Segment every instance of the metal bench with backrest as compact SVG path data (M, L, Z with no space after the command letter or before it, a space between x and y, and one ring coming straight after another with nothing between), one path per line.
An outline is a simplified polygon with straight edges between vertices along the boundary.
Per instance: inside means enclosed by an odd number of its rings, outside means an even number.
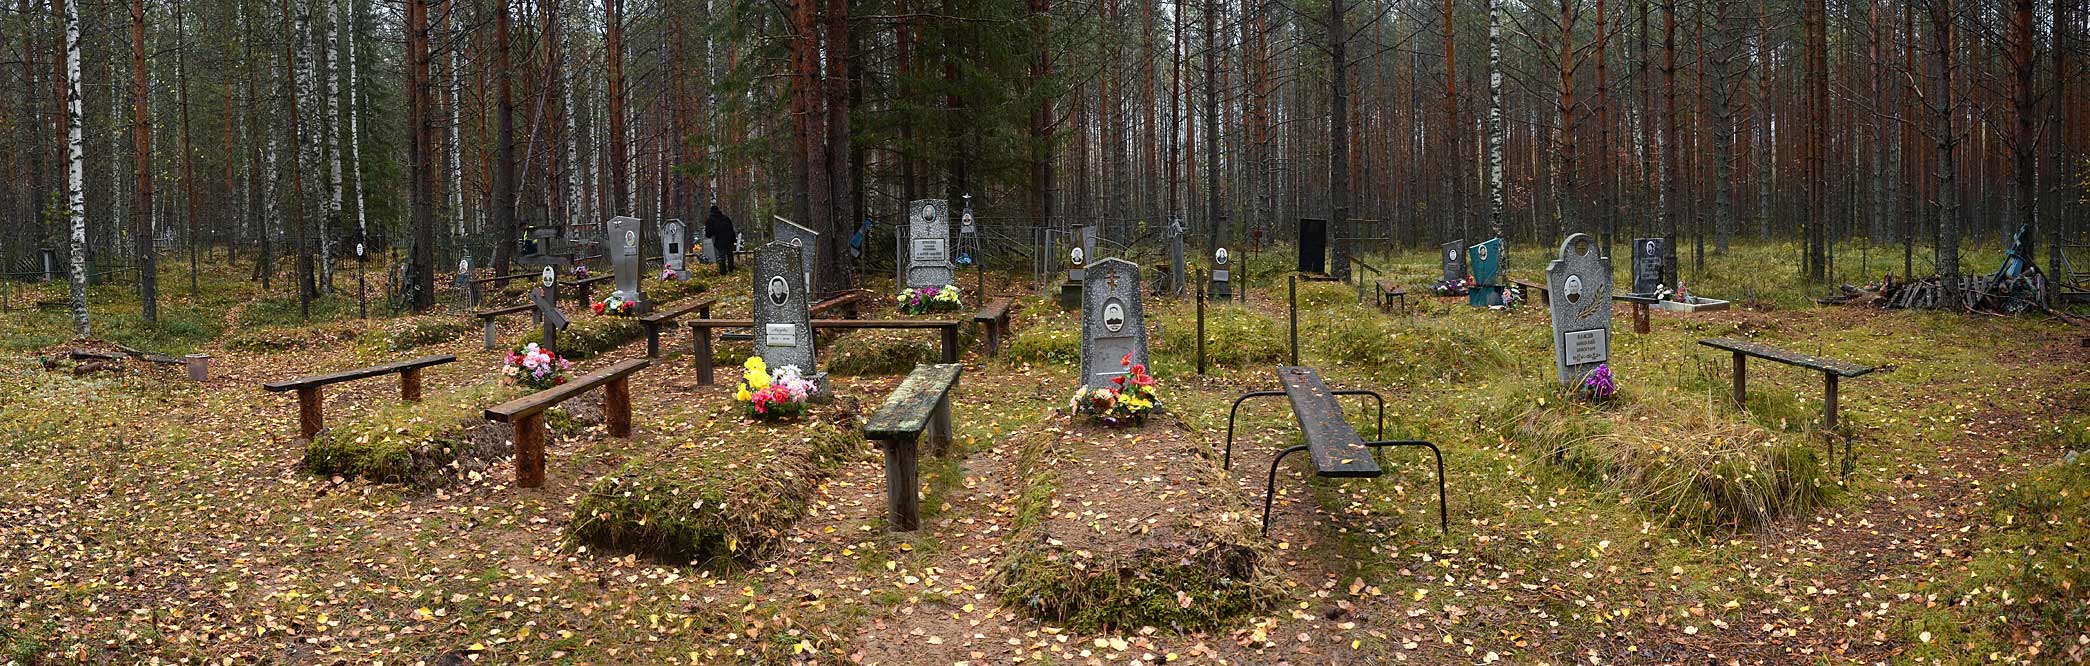
M309 440L324 428L322 387L326 385L392 374L401 375L401 400L418 403L422 393L422 370L428 367L454 362L455 356L446 354L429 356L363 368L266 383L262 387L269 392L295 391L299 402L300 434Z
M984 327L987 340L987 354L991 357L996 356L1002 340L1010 331L1010 312L1013 302L1011 298L999 297L990 300L974 315L974 321Z
M655 358L659 357L659 343L660 333L663 327L672 325L679 317L694 313L700 318L710 319L711 312L717 301L716 297L706 296L669 306L657 308L652 312L639 318L646 331L647 339L647 358Z
M1267 480L1262 531L1267 534L1274 495L1275 476L1282 461L1294 452L1308 451L1318 476L1333 478L1376 478L1384 472L1375 458L1376 449L1387 447L1426 447L1435 455L1439 495L1440 529L1449 533L1443 460L1440 450L1433 443L1417 440L1365 440L1345 419L1336 397L1346 395L1371 396L1379 405L1378 437L1384 437L1384 398L1374 391L1357 389L1336 391L1329 388L1315 369L1299 366L1280 366L1276 372L1284 390L1250 392L1237 399L1230 411L1223 467L1230 469L1236 414L1242 402L1254 397L1285 396L1289 401L1306 443L1286 448L1273 459Z
M955 363L918 365L864 424L865 439L878 442L884 453L889 525L894 531L911 531L919 528L918 442L926 436L931 456L942 456L949 453L953 431L950 397L962 373L962 366Z
M599 386L604 388L604 416L609 437L626 438L631 435L631 404L629 388L629 375L650 366L649 359L631 359L611 365L572 381L485 409L484 415L488 420L514 424L516 482L519 487L529 488L542 486L545 476L545 439L547 430L543 414L545 410Z

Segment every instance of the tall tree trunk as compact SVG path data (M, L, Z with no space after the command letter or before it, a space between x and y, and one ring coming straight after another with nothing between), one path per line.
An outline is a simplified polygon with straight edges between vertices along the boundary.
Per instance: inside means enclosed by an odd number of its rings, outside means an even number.
M1936 151L1937 212L1937 265L1944 284L1943 304L1950 309L1962 303L1957 281L1959 274L1959 239L1956 149L1959 141L1954 128L1955 105L1953 88L1956 29L1957 16L1953 0L1927 0L1934 46L1932 68L1933 89L1929 92L1933 143Z
M133 0L130 4L133 112L134 158L136 209L132 219L132 233L138 273L138 292L141 299L141 317L148 327L157 327L157 279L154 240L154 180L152 170L152 128L150 104L151 91L146 60L145 28L146 24L145 0Z
M608 70L608 125L610 144L610 175L614 208L620 214L635 214L636 206L630 172L630 160L626 116L623 40L623 0L604 0L605 14L605 58ZM806 3L813 0L799 0Z
M409 147L410 208L412 241L409 275L412 309L417 312L424 312L434 307L434 210L436 193L432 133L434 121L432 110L429 0L406 0L407 64Z
M83 110L81 94L81 32L77 1L53 0L64 21L61 59L64 75L61 97L64 101L64 111L59 118L57 130L65 142L67 156L66 195L67 215L70 228L69 264L70 268L70 301L75 338L85 338L91 334L86 288L88 279L86 207L84 193L85 158L83 128Z
M1221 75L1217 66L1218 38L1217 3L1208 0L1203 8L1205 41L1204 108L1206 159L1206 229L1208 233L1206 255L1212 257L1223 240L1229 237L1225 212L1221 204L1218 116L1218 80ZM1341 242L1343 222L1348 210L1347 180L1336 180L1332 202L1333 228L1338 230L1337 266L1339 270L1346 270ZM1348 134L1343 99L1344 66L1340 40L1336 40L1334 55L1336 82L1334 97L1334 122ZM1330 162L1338 173L1346 171L1345 141L1337 141ZM1343 0L1331 0L1331 11L1338 14L1342 11Z
M1041 96L1029 117L1029 182L1026 210L1030 225L1035 229L1054 229L1053 202L1054 193L1053 106L1050 96ZM1050 86L1052 79L1052 63L1050 51L1052 25L1049 0L1029 0L1029 18L1032 42L1029 66L1031 86ZM1076 131L1086 133L1087 127L1077 127ZM1078 245L1078 239L1070 242Z
M1598 199L1597 213L1604 221L1602 242L1605 256L1609 256L1617 231L1617 212L1613 207L1615 199L1614 183L1612 175L1613 161L1611 137L1610 94L1608 74L1608 52L1609 36L1607 27L1608 15L1605 0L1595 0L1595 31L1596 39L1595 54L1598 137L1599 147L1597 163Z
M816 253L820 265L814 268L820 294L836 293L853 288L855 282L848 260L848 241L852 228L850 211L853 205L855 187L851 157L851 62L854 57L849 26L849 0L828 0L824 20L826 68L825 77L826 110L825 133L827 165L828 207L823 216L816 216L823 246Z
M187 75L185 2L177 2L175 6L175 21L177 33L177 72L180 133L180 152L185 210L184 217L187 229L186 240L189 251L189 275L190 297L192 302L199 298L198 275L198 255L201 243L197 221L197 188L194 172L193 146L191 137L189 88Z
M495 0L495 38L497 90L496 112L497 124L492 213L496 241L493 245L492 262L496 275L508 275L513 252L521 235L516 210L518 198L516 171L514 107L513 85L514 69L511 53L511 8L508 0Z
M2039 64L2035 49L2037 37L2034 28L2035 0L2010 0L2011 27L2009 40L2012 71L2012 105L2015 124L2010 149L2013 159L2013 201L2017 225L2028 226L2026 254L2028 258L2037 256L2033 243L2038 239L2038 215L2039 203L2037 163L2039 142L2035 120L2038 93L2033 87Z
M357 232L357 256L360 263L367 250L367 219L365 204L360 145L360 123L358 61L356 56L357 30L362 13L359 9L361 0L349 0L349 13L343 18L346 32L346 63L344 67L347 77L348 145L350 172L354 175L351 192L356 216Z
M1487 145L1486 164L1488 180L1488 218L1490 234L1500 238L1504 233L1506 206L1504 150L1507 142L1507 131L1503 115L1504 76L1502 71L1500 46L1505 0L1487 0L1489 9L1488 48L1489 105L1487 119Z
M1553 228L1556 234L1564 233L1579 221L1574 211L1575 179L1577 160L1575 137L1577 126L1575 91L1575 73L1579 63L1579 57L1573 45L1574 33L1582 8L1578 0L1560 0L1558 6L1560 33L1557 55L1559 69L1556 136L1556 158L1553 162L1554 178L1555 211Z
M304 216L304 152L297 144L301 143L300 90L303 86L294 83L285 98L288 124L287 135L293 142L289 217L291 221L296 252L296 287L299 291L300 318L309 318L311 300L315 296L313 278L313 256L309 250L307 238L307 222ZM283 0L280 6L283 12L281 36L284 44L283 65L286 71L298 71L296 47L293 6L291 0Z

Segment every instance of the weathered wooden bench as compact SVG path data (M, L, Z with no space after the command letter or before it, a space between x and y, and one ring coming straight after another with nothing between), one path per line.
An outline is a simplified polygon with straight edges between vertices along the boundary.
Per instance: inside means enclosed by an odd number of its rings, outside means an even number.
M940 333L941 351L941 363L957 363L959 358L958 342L960 322L955 320L828 320L817 319L809 321L813 330L892 329L935 330ZM711 385L714 379L712 329L751 328L755 323L748 319L727 320L713 319L698 319L688 323L693 333L693 351L700 385Z
M1633 315L1633 329L1636 334L1647 334L1651 331L1649 307L1661 300L1657 297L1635 294L1613 295L1614 302L1624 302L1630 304Z
M856 319L859 315L858 304L866 299L866 291L851 291L808 305L809 316L820 316L832 310L841 310L844 319ZM751 331L733 331L720 334L720 339L727 341L747 341L753 338Z
M541 486L545 477L545 439L547 430L543 415L545 410L599 386L605 389L604 412L609 437L628 438L632 429L628 376L651 365L650 359L632 359L617 363L566 383L488 408L483 413L488 420L513 424L517 487L531 488Z
M661 329L672 324L680 317L695 312L699 318L708 319L717 299L711 296L705 296L681 303L657 308L652 312L639 318L641 323L645 328L647 337L647 358L655 358L659 357L659 341Z
M411 402L419 402L422 394L422 370L428 367L454 362L457 358L448 354L429 356L363 368L266 383L262 387L269 392L295 391L299 402L300 434L309 440L324 428L321 388L326 385L397 373L401 380L401 399Z
M1853 378L1872 373L1876 368L1837 360L1801 354L1759 343L1729 338L1700 339L1699 344L1731 352L1733 356L1733 397L1737 406L1746 406L1747 358L1751 356L1790 365L1816 370L1823 373L1825 390L1824 425L1827 430L1835 430L1838 424L1839 382L1840 378Z
M1377 296L1377 305L1383 310L1392 304L1394 300L1398 299L1401 312L1405 313L1407 309L1407 304L1405 299L1407 292L1405 288L1400 286L1391 280L1376 280L1375 285Z
M614 274L605 273L600 275L579 280L557 283L562 289L561 293L573 293L577 298L577 302L584 307L592 305L592 289L595 284L614 279ZM569 287L575 288L568 292L564 289Z
M1314 369L1300 366L1280 366L1276 371L1284 390L1250 392L1237 399L1230 413L1223 467L1230 469L1235 415L1242 402L1254 397L1286 396L1307 443L1290 447L1279 453L1271 464L1268 476L1262 530L1267 534L1274 493L1275 476L1281 462L1292 453L1308 450L1318 476L1334 478L1375 478L1384 474L1375 457L1376 449L1387 447L1427 447L1436 458L1439 490L1440 529L1448 533L1444 470L1441 452L1433 443L1417 440L1367 441L1345 420L1337 396L1360 395L1374 397L1379 405L1378 437L1384 437L1384 399L1377 392L1368 390L1331 390Z
M1547 286L1516 279L1512 279L1508 281L1513 285L1520 287L1527 292L1534 292L1538 295L1539 301L1542 305L1550 305L1550 299L1549 290Z
M974 315L974 321L984 327L987 339L987 352L990 357L996 356L1003 337L1010 332L1010 312L1013 302L1011 298L999 297L990 300Z
M503 316L535 311L535 305L527 303L490 310L474 311L473 316L481 320L483 325L484 345L485 350L494 350L497 346L497 319Z
M927 435L931 456L948 455L952 437L951 394L960 379L962 366L955 363L918 365L864 424L865 439L878 442L884 453L889 525L893 531L911 531L919 528L918 441Z

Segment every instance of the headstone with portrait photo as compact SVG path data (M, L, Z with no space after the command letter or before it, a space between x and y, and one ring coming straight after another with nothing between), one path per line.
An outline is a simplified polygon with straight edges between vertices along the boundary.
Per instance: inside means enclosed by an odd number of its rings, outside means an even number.
M625 216L616 216L609 221L605 235L606 251L610 260L614 277L613 281L617 294L634 304L635 314L644 314L650 311L651 305L641 291L640 221L636 218Z
M1559 381L1571 388L1579 386L1585 377L1600 365L1608 363L1611 321L1613 308L1611 263L1587 234L1576 233L1569 236L1560 247L1559 258L1550 262L1545 272L1550 297L1550 311L1556 355L1556 368Z
M1087 283L1083 291L1081 353L1083 386L1090 388L1113 387L1113 379L1125 375L1128 367L1123 361L1129 354L1131 365L1148 363L1147 333L1144 326L1144 314L1139 265L1119 258L1106 258L1090 266Z
M910 202L905 282L907 288L939 288L955 283L955 267L951 255L951 232L947 200L942 199L924 199Z
M816 372L816 349L809 311L809 293L801 263L804 256L798 244L782 241L773 241L756 248L753 276L753 339L755 352L772 371L788 366L796 367L802 376L814 381L820 394L826 394L826 374Z

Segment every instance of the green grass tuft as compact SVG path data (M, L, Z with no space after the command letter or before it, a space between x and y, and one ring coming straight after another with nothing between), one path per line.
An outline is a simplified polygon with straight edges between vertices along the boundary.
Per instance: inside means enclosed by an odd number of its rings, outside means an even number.
M636 317L587 316L570 320L568 328L558 334L558 352L561 357L571 360L582 360L608 352L644 336L644 327ZM515 346L520 347L530 343L542 341L542 330L538 328L525 335Z
M306 447L305 467L314 474L364 478L379 483L403 483L417 487L431 487L443 484L460 461L498 456L498 451L477 451L478 443L499 446L500 442L474 443L472 433L487 425L481 410L527 392L489 377L450 392L426 398L420 403L395 402L377 409L365 418L331 427L318 434Z

